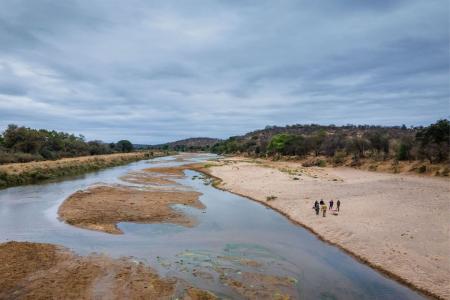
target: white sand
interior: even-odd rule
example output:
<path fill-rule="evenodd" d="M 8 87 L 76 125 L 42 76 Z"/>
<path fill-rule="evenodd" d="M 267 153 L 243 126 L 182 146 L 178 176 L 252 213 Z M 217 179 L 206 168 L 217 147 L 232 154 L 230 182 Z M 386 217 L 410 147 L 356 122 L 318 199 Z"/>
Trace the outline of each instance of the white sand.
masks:
<path fill-rule="evenodd" d="M 376 267 L 392 273 L 414 286 L 446 299 L 450 299 L 450 183 L 448 179 L 382 173 L 362 171 L 349 168 L 304 168 L 299 164 L 282 162 L 278 163 L 270 162 L 257 163 L 235 160 L 230 164 L 210 168 L 211 174 L 223 180 L 221 187 L 230 191 L 250 197 L 258 201 L 263 202 L 285 214 L 292 219 L 310 228 L 323 238 L 351 252 Z M 326 217 L 317 216 L 312 208 L 314 201 L 323 198 L 327 204 L 330 199 L 341 199 L 341 211 L 337 217 L 328 212 Z M 266 201 L 267 196 L 276 196 L 276 200 Z"/>

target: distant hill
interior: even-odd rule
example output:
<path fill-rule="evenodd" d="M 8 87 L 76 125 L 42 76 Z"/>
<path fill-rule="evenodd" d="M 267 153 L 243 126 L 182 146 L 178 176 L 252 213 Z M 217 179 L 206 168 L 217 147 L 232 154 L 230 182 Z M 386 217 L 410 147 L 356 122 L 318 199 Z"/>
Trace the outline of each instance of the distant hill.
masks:
<path fill-rule="evenodd" d="M 190 138 L 176 141 L 163 144 L 155 145 L 152 146 L 153 149 L 164 149 L 180 151 L 196 151 L 194 150 L 206 151 L 213 147 L 216 144 L 221 141 L 220 139 L 204 137 L 198 137 L 196 138 Z"/>
<path fill-rule="evenodd" d="M 139 150 L 151 149 L 152 147 L 151 145 L 145 144 L 133 144 L 134 149 Z"/>

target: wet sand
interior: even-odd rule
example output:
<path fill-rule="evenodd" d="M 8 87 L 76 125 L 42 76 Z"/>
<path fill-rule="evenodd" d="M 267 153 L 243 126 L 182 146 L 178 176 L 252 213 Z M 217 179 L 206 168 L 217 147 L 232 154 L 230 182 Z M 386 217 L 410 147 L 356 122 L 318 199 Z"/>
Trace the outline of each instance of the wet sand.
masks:
<path fill-rule="evenodd" d="M 173 278 L 161 278 L 150 268 L 141 263 L 126 259 L 113 259 L 100 255 L 78 256 L 63 248 L 49 244 L 21 242 L 9 242 L 0 245 L 0 299 L 171 299 L 179 297 L 181 299 L 217 299 L 214 295 L 206 291 L 202 291 Z"/>
<path fill-rule="evenodd" d="M 121 177 L 120 179 L 126 182 L 133 183 L 141 184 L 158 185 L 172 185 L 176 184 L 176 182 L 172 180 L 166 178 L 162 176 L 155 176 L 154 174 L 147 172 L 131 172 L 126 175 Z"/>
<path fill-rule="evenodd" d="M 294 221 L 306 227 L 323 239 L 342 248 L 368 264 L 405 283 L 436 297 L 450 300 L 450 224 L 448 219 L 450 210 L 450 183 L 448 179 L 423 177 L 411 175 L 399 175 L 357 170 L 350 168 L 320 168 L 316 167 L 304 168 L 299 163 L 262 161 L 254 162 L 239 158 L 223 161 L 221 166 L 211 166 L 203 171 L 221 179 L 220 188 L 251 198 L 279 211 Z M 339 199 L 342 203 L 340 212 L 328 211 L 326 217 L 316 216 L 312 208 L 314 201 L 323 198 L 326 202 Z"/>
<path fill-rule="evenodd" d="M 181 185 L 176 183 L 175 179 L 184 178 L 184 170 L 188 168 L 195 168 L 196 164 L 176 167 L 160 168 L 151 168 L 138 172 L 131 172 L 121 177 L 122 181 L 143 185 L 142 189 L 135 186 L 93 186 L 86 190 L 79 191 L 73 194 L 64 201 L 58 210 L 59 218 L 67 223 L 81 228 L 106 232 L 113 234 L 122 234 L 121 230 L 117 227 L 117 223 L 122 222 L 149 223 L 171 223 L 189 227 L 194 226 L 196 221 L 173 207 L 173 205 L 186 205 L 200 209 L 206 208 L 199 200 L 200 193 L 187 189 Z"/>
<path fill-rule="evenodd" d="M 78 191 L 63 202 L 58 211 L 59 218 L 72 225 L 82 228 L 101 231 L 114 234 L 120 234 L 123 232 L 117 227 L 117 223 L 122 222 L 151 223 L 172 223 L 190 227 L 195 224 L 195 220 L 178 211 L 172 207 L 172 205 L 179 204 L 187 205 L 201 209 L 205 207 L 198 199 L 200 193 L 192 191 L 153 191 L 139 190 L 134 188 L 117 186 L 97 186 L 83 191 Z"/>

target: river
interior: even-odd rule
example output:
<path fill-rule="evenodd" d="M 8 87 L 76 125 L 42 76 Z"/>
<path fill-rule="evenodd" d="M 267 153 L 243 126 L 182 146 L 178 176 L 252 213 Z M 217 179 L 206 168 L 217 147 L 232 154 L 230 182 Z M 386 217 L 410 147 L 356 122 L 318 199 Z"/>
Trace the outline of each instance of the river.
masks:
<path fill-rule="evenodd" d="M 202 193 L 200 199 L 207 208 L 200 210 L 193 208 L 177 207 L 198 220 L 198 225 L 192 228 L 169 224 L 147 224 L 119 223 L 124 235 L 116 235 L 76 228 L 58 220 L 57 211 L 59 206 L 70 194 L 96 183 L 115 184 L 126 184 L 118 178 L 131 171 L 152 167 L 174 166 L 179 164 L 204 161 L 215 156 L 206 154 L 198 154 L 181 163 L 172 157 L 164 157 L 146 161 L 141 161 L 88 174 L 47 183 L 9 188 L 0 191 L 0 243 L 12 240 L 53 243 L 64 246 L 83 256 L 93 252 L 106 254 L 115 257 L 127 256 L 145 262 L 158 271 L 160 275 L 181 278 L 198 287 L 207 289 L 224 298 L 241 298 L 239 294 L 220 278 L 227 272 L 235 272 L 237 276 L 254 272 L 288 278 L 294 289 L 295 297 L 303 299 L 426 299 L 422 295 L 390 279 L 353 258 L 337 248 L 322 241 L 305 229 L 292 223 L 282 215 L 257 203 L 237 195 L 213 188 L 198 172 L 186 171 L 186 177 L 178 182 Z M 242 261 L 256 262 L 243 265 Z"/>

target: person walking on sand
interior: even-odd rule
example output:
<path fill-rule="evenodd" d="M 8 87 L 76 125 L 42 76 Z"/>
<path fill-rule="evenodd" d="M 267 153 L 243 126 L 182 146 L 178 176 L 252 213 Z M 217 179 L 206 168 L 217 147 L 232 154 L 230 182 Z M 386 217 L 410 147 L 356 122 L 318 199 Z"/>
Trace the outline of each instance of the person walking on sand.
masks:
<path fill-rule="evenodd" d="M 323 215 L 323 217 L 326 217 L 327 206 L 323 203 L 321 207 Z"/>
<path fill-rule="evenodd" d="M 319 202 L 316 200 L 314 204 L 313 210 L 314 209 L 315 209 L 316 215 L 320 215 L 319 214 L 320 209 Z"/>
<path fill-rule="evenodd" d="M 336 202 L 337 206 L 337 210 L 339 213 L 340 208 L 340 204 L 341 204 L 340 200 L 337 200 L 337 204 Z"/>
<path fill-rule="evenodd" d="M 334 200 L 330 200 L 329 203 L 329 210 L 332 210 L 334 202 L 332 201 Z"/>

